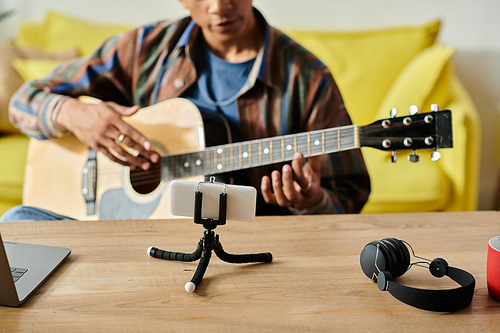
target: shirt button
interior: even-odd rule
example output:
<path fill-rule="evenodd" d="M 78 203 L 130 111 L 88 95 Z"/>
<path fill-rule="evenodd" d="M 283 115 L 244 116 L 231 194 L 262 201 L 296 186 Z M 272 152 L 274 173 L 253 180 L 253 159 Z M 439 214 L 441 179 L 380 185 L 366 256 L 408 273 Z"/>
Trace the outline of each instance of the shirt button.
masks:
<path fill-rule="evenodd" d="M 174 80 L 173 84 L 176 89 L 182 89 L 180 88 L 184 87 L 185 83 L 183 79 L 182 78 L 178 78 Z"/>

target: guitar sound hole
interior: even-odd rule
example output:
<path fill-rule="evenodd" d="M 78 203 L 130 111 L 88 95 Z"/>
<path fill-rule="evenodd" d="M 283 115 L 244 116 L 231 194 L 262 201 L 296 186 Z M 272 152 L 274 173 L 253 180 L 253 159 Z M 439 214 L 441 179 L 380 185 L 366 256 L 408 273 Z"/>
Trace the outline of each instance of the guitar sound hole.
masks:
<path fill-rule="evenodd" d="M 156 163 L 151 163 L 151 166 L 149 170 L 145 170 L 138 168 L 130 171 L 130 178 L 131 184 L 133 188 L 137 193 L 142 194 L 147 194 L 152 192 L 160 185 L 161 181 L 161 171 L 162 167 L 160 158 L 160 161 Z"/>

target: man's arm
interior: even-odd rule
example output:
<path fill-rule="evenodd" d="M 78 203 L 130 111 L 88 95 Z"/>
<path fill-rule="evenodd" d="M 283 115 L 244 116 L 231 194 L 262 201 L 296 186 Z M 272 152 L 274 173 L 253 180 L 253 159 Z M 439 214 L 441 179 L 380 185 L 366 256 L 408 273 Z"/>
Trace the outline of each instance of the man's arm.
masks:
<path fill-rule="evenodd" d="M 122 120 L 122 116 L 129 116 L 138 111 L 139 107 L 133 106 L 131 68 L 133 61 L 133 54 L 120 52 L 120 50 L 133 50 L 136 32 L 113 37 L 108 40 L 88 58 L 81 58 L 65 62 L 43 79 L 26 82 L 12 98 L 9 111 L 11 122 L 28 136 L 40 139 L 45 139 L 61 137 L 68 133 L 72 133 L 82 142 L 94 149 L 100 151 L 115 162 L 132 167 L 149 168 L 149 160 L 154 162 L 158 161 L 158 155 L 149 151 L 151 144 L 145 137 Z M 116 101 L 97 104 L 85 104 L 74 98 L 82 95 L 86 95 L 109 101 Z M 123 144 L 138 151 L 140 156 L 132 156 L 119 144 Z M 117 153 L 123 158 L 118 158 L 112 151 Z"/>

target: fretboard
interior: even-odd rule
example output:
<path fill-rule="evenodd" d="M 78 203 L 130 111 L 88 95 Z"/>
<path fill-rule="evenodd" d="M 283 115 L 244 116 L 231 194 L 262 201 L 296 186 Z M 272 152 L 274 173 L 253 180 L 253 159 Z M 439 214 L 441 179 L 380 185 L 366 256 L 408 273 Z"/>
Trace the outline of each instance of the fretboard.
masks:
<path fill-rule="evenodd" d="M 359 126 L 355 125 L 341 127 L 260 139 L 210 147 L 202 151 L 162 157 L 162 180 L 169 180 L 200 175 L 209 175 L 251 168 L 270 164 L 284 162 L 292 160 L 296 152 L 300 152 L 305 157 L 321 155 L 359 148 L 360 144 L 359 137 Z"/>

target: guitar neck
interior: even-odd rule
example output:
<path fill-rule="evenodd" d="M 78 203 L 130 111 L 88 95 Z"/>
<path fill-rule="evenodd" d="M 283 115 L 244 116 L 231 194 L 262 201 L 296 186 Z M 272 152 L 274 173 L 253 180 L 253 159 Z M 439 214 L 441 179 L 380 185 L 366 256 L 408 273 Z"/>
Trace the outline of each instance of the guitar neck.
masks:
<path fill-rule="evenodd" d="M 327 154 L 360 148 L 359 126 L 354 125 L 287 135 L 210 147 L 202 151 L 162 157 L 162 179 L 166 181 L 175 179 L 200 175 L 215 174 L 245 169 L 293 160 L 295 152 L 300 152 L 305 157 Z"/>

